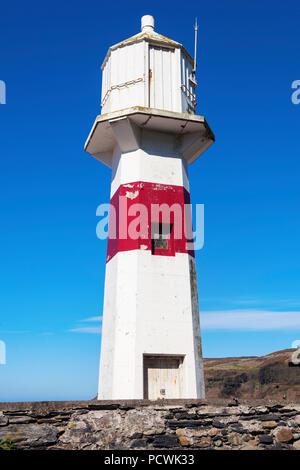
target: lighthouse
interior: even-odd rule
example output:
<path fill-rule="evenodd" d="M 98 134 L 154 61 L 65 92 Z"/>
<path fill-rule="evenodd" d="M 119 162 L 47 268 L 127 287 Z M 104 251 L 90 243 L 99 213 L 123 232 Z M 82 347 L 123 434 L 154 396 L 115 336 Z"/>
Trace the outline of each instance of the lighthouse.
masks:
<path fill-rule="evenodd" d="M 191 219 L 188 168 L 214 141 L 214 136 L 204 117 L 195 114 L 195 62 L 183 45 L 156 32 L 152 15 L 144 15 L 141 20 L 141 32 L 109 48 L 102 66 L 102 86 L 101 113 L 96 119 L 85 145 L 85 150 L 112 170 L 102 329 L 98 399 L 135 399 L 204 398 L 205 394 L 195 258 L 191 237 L 192 225 Z"/>

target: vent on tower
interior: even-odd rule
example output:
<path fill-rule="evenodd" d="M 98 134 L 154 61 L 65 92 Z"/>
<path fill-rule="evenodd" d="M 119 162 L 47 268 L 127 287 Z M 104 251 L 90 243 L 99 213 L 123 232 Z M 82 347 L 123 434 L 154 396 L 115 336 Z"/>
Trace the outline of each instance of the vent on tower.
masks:
<path fill-rule="evenodd" d="M 153 32 L 154 30 L 154 17 L 150 15 L 144 15 L 141 19 L 141 31 L 144 32 Z"/>

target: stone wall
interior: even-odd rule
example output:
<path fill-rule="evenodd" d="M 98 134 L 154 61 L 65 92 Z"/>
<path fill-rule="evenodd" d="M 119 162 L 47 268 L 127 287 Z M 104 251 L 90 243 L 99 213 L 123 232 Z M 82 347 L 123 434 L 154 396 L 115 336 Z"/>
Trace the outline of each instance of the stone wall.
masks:
<path fill-rule="evenodd" d="M 0 403 L 0 439 L 11 439 L 16 448 L 27 449 L 171 449 L 241 449 L 245 450 L 272 449 L 300 449 L 300 403 L 294 403 L 267 401 L 245 401 L 240 403 L 220 401 L 211 402 L 194 400 L 168 400 L 155 402 L 135 401 L 89 401 L 53 402 Z"/>

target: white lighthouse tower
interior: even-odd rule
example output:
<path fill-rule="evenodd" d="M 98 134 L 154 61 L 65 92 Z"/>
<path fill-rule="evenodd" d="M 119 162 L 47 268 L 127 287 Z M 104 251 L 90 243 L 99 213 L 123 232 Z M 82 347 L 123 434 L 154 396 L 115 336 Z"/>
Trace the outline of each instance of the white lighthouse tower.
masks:
<path fill-rule="evenodd" d="M 147 15 L 142 17 L 140 33 L 109 48 L 102 66 L 102 112 L 96 119 L 85 146 L 86 151 L 112 169 L 110 225 L 107 253 L 98 399 L 131 399 L 204 398 L 205 394 L 200 331 L 197 286 L 194 252 L 188 244 L 187 230 L 191 229 L 191 219 L 184 214 L 184 208 L 189 202 L 188 165 L 195 161 L 214 141 L 214 136 L 204 118 L 195 114 L 195 86 L 194 61 L 182 45 L 155 32 L 153 16 Z M 148 214 L 147 224 L 140 223 L 140 237 L 132 234 L 137 216 Z M 171 208 L 169 219 L 164 218 L 162 208 Z M 181 209 L 184 216 L 179 223 Z"/>

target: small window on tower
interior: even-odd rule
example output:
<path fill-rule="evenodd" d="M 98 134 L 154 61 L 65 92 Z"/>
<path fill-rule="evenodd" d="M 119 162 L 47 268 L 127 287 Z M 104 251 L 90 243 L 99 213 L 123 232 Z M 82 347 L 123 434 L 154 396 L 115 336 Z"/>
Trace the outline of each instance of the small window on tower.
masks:
<path fill-rule="evenodd" d="M 167 249 L 168 247 L 168 240 L 163 238 L 164 237 L 160 234 L 159 233 L 158 238 L 153 239 L 153 242 L 154 248 L 163 249 Z"/>
<path fill-rule="evenodd" d="M 172 228 L 173 224 L 161 223 L 151 223 L 151 244 L 152 254 L 165 255 L 172 255 L 172 249 L 173 245 L 171 237 L 172 233 Z"/>

